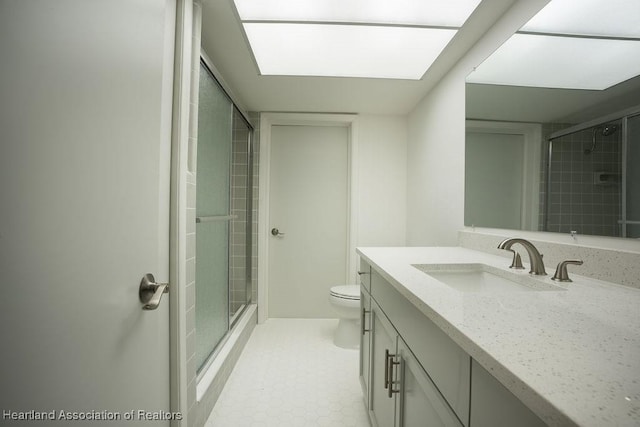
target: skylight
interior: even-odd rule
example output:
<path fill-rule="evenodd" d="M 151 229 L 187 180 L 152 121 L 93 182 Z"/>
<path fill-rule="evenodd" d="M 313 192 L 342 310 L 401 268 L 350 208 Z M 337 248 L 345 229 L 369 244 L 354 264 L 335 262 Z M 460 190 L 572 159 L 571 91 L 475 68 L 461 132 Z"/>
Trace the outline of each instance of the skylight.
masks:
<path fill-rule="evenodd" d="M 234 0 L 255 59 L 261 75 L 317 76 L 407 79 L 419 80 L 447 45 L 481 0 L 348 0 Z"/>
<path fill-rule="evenodd" d="M 553 0 L 526 24 L 490 57 L 468 76 L 467 81 L 473 83 L 573 89 L 603 90 L 640 74 L 640 0 Z"/>
<path fill-rule="evenodd" d="M 635 38 L 640 37 L 640 2 L 636 0 L 553 0 L 520 29 L 526 31 L 579 35 L 596 36 L 626 37 Z"/>

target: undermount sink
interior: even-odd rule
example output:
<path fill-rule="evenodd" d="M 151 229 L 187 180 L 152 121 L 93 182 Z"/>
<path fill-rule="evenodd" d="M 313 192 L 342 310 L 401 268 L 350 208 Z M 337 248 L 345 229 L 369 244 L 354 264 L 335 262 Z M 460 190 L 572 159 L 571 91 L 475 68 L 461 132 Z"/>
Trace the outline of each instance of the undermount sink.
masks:
<path fill-rule="evenodd" d="M 412 266 L 448 286 L 462 292 L 521 292 L 544 291 L 561 291 L 565 289 L 546 282 L 544 277 L 533 277 L 525 273 L 515 273 L 484 264 L 476 263 L 468 264 L 417 264 Z"/>

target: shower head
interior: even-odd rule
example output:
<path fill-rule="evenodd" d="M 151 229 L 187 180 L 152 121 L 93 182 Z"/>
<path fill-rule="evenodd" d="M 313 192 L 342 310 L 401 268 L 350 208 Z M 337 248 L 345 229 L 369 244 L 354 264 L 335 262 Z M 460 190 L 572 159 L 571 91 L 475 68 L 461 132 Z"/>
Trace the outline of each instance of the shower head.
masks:
<path fill-rule="evenodd" d="M 606 124 L 601 127 L 594 127 L 592 135 L 592 144 L 591 148 L 584 150 L 584 154 L 587 155 L 591 154 L 594 151 L 596 143 L 596 135 L 599 134 L 603 136 L 609 136 L 613 134 L 617 131 L 619 125 L 613 124 Z"/>
<path fill-rule="evenodd" d="M 614 124 L 609 124 L 611 125 L 606 125 L 602 128 L 602 132 L 601 132 L 603 136 L 608 136 L 616 132 L 618 128 L 618 126 Z"/>

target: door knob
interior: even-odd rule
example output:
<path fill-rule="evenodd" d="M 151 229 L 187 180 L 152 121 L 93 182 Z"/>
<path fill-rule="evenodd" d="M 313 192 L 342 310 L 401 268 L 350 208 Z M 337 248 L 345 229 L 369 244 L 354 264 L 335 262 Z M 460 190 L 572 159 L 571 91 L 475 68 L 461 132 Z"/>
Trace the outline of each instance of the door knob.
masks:
<path fill-rule="evenodd" d="M 283 236 L 286 234 L 279 231 L 278 228 L 272 228 L 271 230 L 271 234 L 274 236 Z"/>
<path fill-rule="evenodd" d="M 143 304 L 143 310 L 155 310 L 159 305 L 163 294 L 169 292 L 169 283 L 156 283 L 154 276 L 150 273 L 148 273 L 142 278 L 139 289 L 139 296 L 140 300 Z"/>

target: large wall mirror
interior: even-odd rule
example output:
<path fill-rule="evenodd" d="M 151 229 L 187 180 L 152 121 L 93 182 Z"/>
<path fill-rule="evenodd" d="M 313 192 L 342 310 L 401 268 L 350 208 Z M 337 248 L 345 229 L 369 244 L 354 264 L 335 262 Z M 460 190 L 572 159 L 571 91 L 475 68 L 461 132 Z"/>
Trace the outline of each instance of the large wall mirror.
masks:
<path fill-rule="evenodd" d="M 640 2 L 624 0 L 553 0 L 466 78 L 466 112 L 467 122 L 466 145 L 465 225 L 607 236 L 640 238 L 640 25 Z"/>

